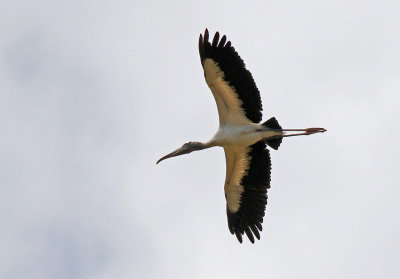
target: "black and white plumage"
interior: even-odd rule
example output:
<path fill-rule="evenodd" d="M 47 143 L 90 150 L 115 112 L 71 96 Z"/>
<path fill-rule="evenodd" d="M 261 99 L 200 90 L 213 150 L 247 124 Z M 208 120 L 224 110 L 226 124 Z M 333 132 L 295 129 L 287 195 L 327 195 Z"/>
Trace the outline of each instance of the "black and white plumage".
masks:
<path fill-rule="evenodd" d="M 206 82 L 211 90 L 217 105 L 218 110 L 220 127 L 214 137 L 206 143 L 190 142 L 161 158 L 157 163 L 168 158 L 215 146 L 220 146 L 224 148 L 226 161 L 226 177 L 224 189 L 227 206 L 227 212 L 228 226 L 231 233 L 236 235 L 237 239 L 242 243 L 242 237 L 245 233 L 253 244 L 255 236 L 259 240 L 267 201 L 267 191 L 270 187 L 271 161 L 267 145 L 277 150 L 283 137 L 312 134 L 327 131 L 322 128 L 294 129 L 282 129 L 274 117 L 261 124 L 257 124 L 262 120 L 262 105 L 259 91 L 250 72 L 246 68 L 244 63 L 224 34 L 221 39 L 217 31 L 211 43 L 207 28 L 204 34 L 199 37 L 199 52 Z M 299 131 L 302 133 L 286 134 L 290 131 Z"/>
<path fill-rule="evenodd" d="M 223 114 L 223 109 L 221 112 L 222 103 L 218 101 L 221 94 L 219 88 L 224 87 L 232 87 L 223 95 L 235 95 L 234 97 L 224 98 L 232 101 L 231 107 L 235 106 L 234 101 L 240 100 L 241 104 L 240 106 L 243 111 L 240 115 L 244 112 L 245 118 L 245 122 L 250 121 L 254 123 L 259 123 L 262 119 L 262 106 L 260 93 L 255 83 L 251 73 L 246 69 L 243 61 L 235 50 L 230 41 L 226 43 L 226 36 L 224 35 L 219 42 L 219 32 L 215 34 L 212 44 L 208 41 L 209 37 L 208 30 L 206 30 L 204 36 L 200 35 L 199 42 L 199 52 L 202 66 L 203 66 L 206 80 L 216 100 L 220 119 L 220 123 L 227 123 L 226 118 L 227 114 Z M 220 87 L 214 87 L 213 83 L 220 85 Z M 239 116 L 235 110 L 235 117 Z"/>

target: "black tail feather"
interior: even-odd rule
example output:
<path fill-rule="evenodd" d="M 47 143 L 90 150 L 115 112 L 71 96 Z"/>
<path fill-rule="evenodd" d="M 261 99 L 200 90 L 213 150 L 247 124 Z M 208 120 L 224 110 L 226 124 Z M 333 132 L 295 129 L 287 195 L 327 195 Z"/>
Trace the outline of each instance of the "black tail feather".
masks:
<path fill-rule="evenodd" d="M 275 129 L 282 130 L 282 129 L 275 117 L 273 117 L 271 118 L 263 123 L 262 122 L 262 126 L 272 129 Z"/>
<path fill-rule="evenodd" d="M 282 142 L 282 136 L 278 136 L 265 140 L 266 144 L 275 150 L 278 150 L 279 147 Z M 270 129 L 282 130 L 282 129 L 275 117 L 273 117 L 271 118 L 263 123 L 262 122 L 262 126 L 266 127 Z"/>
<path fill-rule="evenodd" d="M 282 142 L 282 138 L 284 137 L 280 136 L 277 136 L 276 138 L 272 138 L 265 140 L 266 144 L 275 150 L 278 150 L 279 147 Z"/>

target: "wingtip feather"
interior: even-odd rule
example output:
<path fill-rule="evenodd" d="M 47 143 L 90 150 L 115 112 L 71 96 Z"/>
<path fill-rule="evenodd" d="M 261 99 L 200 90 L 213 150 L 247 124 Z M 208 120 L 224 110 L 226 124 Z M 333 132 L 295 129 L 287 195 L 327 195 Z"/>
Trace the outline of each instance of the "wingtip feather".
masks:
<path fill-rule="evenodd" d="M 223 48 L 225 44 L 227 38 L 226 35 L 223 35 L 223 36 L 220 41 L 218 45 L 218 48 Z"/>
<path fill-rule="evenodd" d="M 251 231 L 248 227 L 246 227 L 245 232 L 250 241 L 250 242 L 254 244 L 254 237 Z"/>
<path fill-rule="evenodd" d="M 242 234 L 241 236 L 240 232 L 236 232 L 235 234 L 239 242 L 242 243 L 243 239 L 242 241 Z"/>
<path fill-rule="evenodd" d="M 218 44 L 219 40 L 219 32 L 217 31 L 214 36 L 212 43 L 212 47 L 216 48 Z"/>

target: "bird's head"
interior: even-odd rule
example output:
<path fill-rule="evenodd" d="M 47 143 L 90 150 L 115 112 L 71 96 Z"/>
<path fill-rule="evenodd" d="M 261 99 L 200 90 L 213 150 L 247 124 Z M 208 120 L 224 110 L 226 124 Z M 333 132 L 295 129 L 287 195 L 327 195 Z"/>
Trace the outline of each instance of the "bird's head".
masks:
<path fill-rule="evenodd" d="M 200 150 L 206 148 L 206 145 L 200 142 L 190 142 L 183 144 L 181 147 L 159 159 L 156 164 L 157 164 L 163 160 L 173 157 L 181 155 L 190 153 L 193 151 Z"/>

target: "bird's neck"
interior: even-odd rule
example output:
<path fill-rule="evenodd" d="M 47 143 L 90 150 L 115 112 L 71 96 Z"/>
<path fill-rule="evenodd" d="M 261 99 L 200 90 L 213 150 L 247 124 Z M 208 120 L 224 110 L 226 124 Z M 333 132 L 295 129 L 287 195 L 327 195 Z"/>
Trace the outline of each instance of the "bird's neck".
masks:
<path fill-rule="evenodd" d="M 211 140 L 205 143 L 202 143 L 202 148 L 200 149 L 205 149 L 217 146 L 217 144 L 214 139 L 211 139 Z"/>
<path fill-rule="evenodd" d="M 215 146 L 211 141 L 205 143 L 199 142 L 197 142 L 196 145 L 195 150 L 201 150 L 209 148 Z"/>

